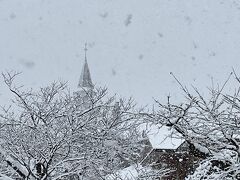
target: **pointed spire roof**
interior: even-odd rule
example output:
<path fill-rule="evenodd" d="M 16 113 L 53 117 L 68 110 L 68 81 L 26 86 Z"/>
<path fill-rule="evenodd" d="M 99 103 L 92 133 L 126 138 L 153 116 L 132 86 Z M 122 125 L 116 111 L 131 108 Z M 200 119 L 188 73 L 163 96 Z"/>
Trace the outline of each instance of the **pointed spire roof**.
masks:
<path fill-rule="evenodd" d="M 84 64 L 80 78 L 79 82 L 78 87 L 83 88 L 87 88 L 92 89 L 94 87 L 92 82 L 90 72 L 87 61 L 87 56 L 86 54 L 88 49 L 87 48 L 87 44 L 85 44 L 85 50 L 84 48 L 85 54 L 85 60 Z"/>

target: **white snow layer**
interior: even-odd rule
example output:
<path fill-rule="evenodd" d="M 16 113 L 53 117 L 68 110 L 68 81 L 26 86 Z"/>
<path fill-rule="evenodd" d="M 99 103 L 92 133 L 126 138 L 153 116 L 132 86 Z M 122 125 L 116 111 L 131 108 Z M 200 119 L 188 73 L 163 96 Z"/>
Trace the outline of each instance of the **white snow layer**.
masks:
<path fill-rule="evenodd" d="M 154 149 L 177 149 L 184 141 L 184 139 L 181 139 L 180 134 L 174 132 L 172 128 L 165 126 L 161 126 L 161 127 L 154 125 L 144 125 L 140 127 L 141 132 L 142 131 L 146 131 L 147 136 L 151 144 Z"/>

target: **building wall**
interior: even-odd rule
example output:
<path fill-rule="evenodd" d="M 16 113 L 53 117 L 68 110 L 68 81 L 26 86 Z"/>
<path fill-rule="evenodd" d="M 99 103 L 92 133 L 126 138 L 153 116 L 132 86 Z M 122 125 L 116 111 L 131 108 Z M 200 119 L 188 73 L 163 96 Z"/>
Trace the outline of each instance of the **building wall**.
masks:
<path fill-rule="evenodd" d="M 169 169 L 171 172 L 167 175 L 160 179 L 167 180 L 183 180 L 187 175 L 192 173 L 195 168 L 195 167 L 200 159 L 196 157 L 188 152 L 176 152 L 173 150 L 164 150 L 154 149 L 142 163 L 143 166 L 147 166 L 149 165 L 155 169 Z"/>

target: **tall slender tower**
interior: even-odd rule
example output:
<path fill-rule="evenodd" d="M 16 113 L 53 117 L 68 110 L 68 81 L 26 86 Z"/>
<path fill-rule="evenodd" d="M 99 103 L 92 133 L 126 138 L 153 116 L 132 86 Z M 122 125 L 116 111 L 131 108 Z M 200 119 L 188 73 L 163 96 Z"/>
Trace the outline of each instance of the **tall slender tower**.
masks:
<path fill-rule="evenodd" d="M 87 44 L 85 44 L 85 49 L 84 47 L 85 55 L 85 60 L 83 68 L 81 74 L 79 82 L 78 87 L 83 89 L 86 90 L 92 90 L 94 87 L 93 82 L 92 84 L 91 76 L 87 61 Z"/>

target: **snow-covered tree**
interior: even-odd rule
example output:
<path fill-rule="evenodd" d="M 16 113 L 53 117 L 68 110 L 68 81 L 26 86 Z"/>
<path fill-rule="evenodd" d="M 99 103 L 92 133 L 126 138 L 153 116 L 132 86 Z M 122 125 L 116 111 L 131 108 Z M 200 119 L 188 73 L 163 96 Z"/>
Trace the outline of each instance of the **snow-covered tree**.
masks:
<path fill-rule="evenodd" d="M 176 79 L 185 94 L 185 102 L 178 104 L 171 103 L 169 96 L 166 105 L 157 101 L 159 108 L 154 112 L 146 115 L 147 119 L 154 123 L 169 126 L 176 132 L 181 134 L 179 138 L 183 138 L 189 143 L 190 152 L 201 159 L 202 159 L 194 173 L 187 178 L 190 179 L 212 179 L 216 180 L 223 179 L 240 179 L 240 93 L 240 85 L 237 89 L 232 95 L 224 93 L 223 89 L 226 85 L 229 79 L 225 82 L 223 86 L 209 89 L 210 94 L 207 96 L 203 96 L 198 89 L 194 88 L 192 93 Z M 237 81 L 240 84 L 240 80 L 234 72 Z M 230 78 L 233 73 L 231 73 Z"/>
<path fill-rule="evenodd" d="M 52 83 L 50 86 L 43 88 L 36 92 L 23 90 L 15 85 L 15 80 L 16 74 L 7 73 L 3 74 L 4 80 L 9 89 L 15 96 L 12 107 L 10 108 L 3 108 L 0 117 L 0 179 L 8 178 L 17 179 L 50 179 L 54 180 L 69 179 L 104 179 L 105 175 L 111 173 L 115 170 L 137 161 L 141 148 L 138 140 L 140 137 L 136 130 L 136 116 L 134 112 L 134 105 L 132 100 L 118 100 L 114 97 L 108 98 L 106 89 L 97 89 L 83 93 L 70 93 L 65 83 Z"/>

